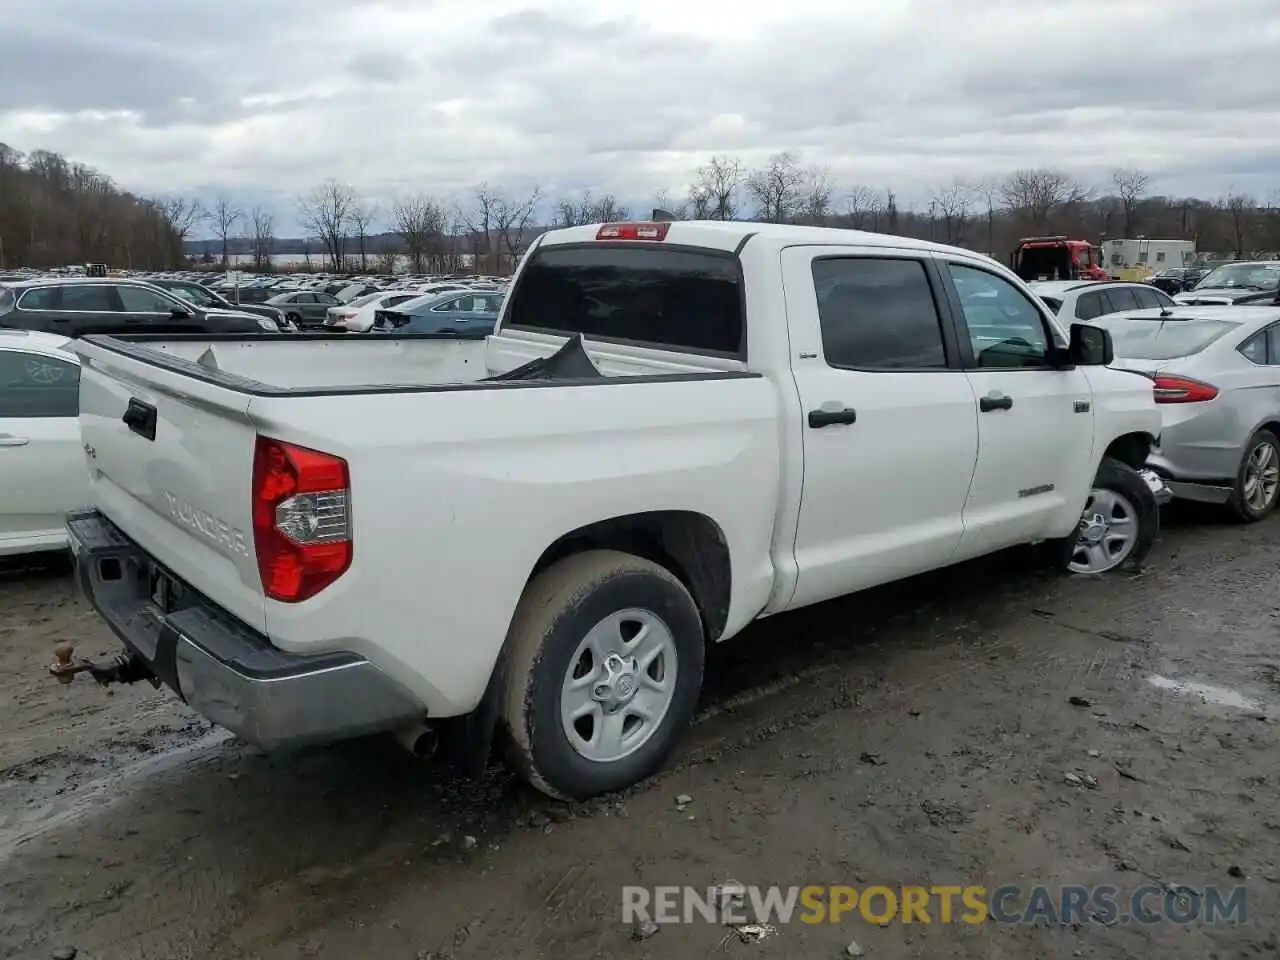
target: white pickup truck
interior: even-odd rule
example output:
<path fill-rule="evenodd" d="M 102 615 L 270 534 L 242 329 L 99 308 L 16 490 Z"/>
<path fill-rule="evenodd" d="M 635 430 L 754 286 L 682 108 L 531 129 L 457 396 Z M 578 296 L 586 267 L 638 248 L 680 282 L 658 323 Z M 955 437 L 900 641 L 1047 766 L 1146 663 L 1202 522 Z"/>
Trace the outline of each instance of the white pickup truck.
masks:
<path fill-rule="evenodd" d="M 543 234 L 522 261 L 494 335 L 479 341 L 374 337 L 89 337 L 82 340 L 81 423 L 94 505 L 67 518 L 82 588 L 127 648 L 114 669 L 95 668 L 100 679 L 163 681 L 205 717 L 270 748 L 389 731 L 435 731 L 474 764 L 487 761 L 498 733 L 515 767 L 545 793 L 575 799 L 623 787 L 653 773 L 672 749 L 698 701 L 706 645 L 730 639 L 754 620 L 1016 545 L 1036 543 L 1054 564 L 1085 574 L 1140 562 L 1157 533 L 1161 481 L 1141 469 L 1161 422 L 1149 378 L 1112 368 L 1106 332 L 1078 324 L 1068 334 L 1007 267 L 971 251 L 870 233 L 745 223 L 676 222 L 577 227 Z"/>

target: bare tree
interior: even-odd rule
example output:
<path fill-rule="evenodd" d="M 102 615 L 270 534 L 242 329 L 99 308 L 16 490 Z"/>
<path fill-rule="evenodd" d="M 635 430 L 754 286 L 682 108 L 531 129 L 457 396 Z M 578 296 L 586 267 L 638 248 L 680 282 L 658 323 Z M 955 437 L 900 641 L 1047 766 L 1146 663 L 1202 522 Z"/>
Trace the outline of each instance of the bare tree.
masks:
<path fill-rule="evenodd" d="M 1264 242 L 1269 250 L 1273 252 L 1280 251 L 1280 190 L 1271 195 L 1266 204 L 1260 211 L 1260 227 L 1262 231 Z"/>
<path fill-rule="evenodd" d="M 168 228 L 177 239 L 179 244 L 184 245 L 195 225 L 208 217 L 208 213 L 197 200 L 178 197 L 158 198 L 153 201 L 155 209 L 163 219 Z"/>
<path fill-rule="evenodd" d="M 628 219 L 630 211 L 624 206 L 620 205 L 613 194 L 606 194 L 596 199 L 588 189 L 579 197 L 565 197 L 557 202 L 554 222 L 556 226 L 566 227 L 602 223 L 616 222 Z"/>
<path fill-rule="evenodd" d="M 803 201 L 802 197 L 806 173 L 800 166 L 795 156 L 788 151 L 771 156 L 764 167 L 749 174 L 746 181 L 747 193 L 757 202 L 757 218 L 766 222 L 783 223 L 792 222 L 801 210 Z"/>
<path fill-rule="evenodd" d="M 367 242 L 370 230 L 377 222 L 381 213 L 379 206 L 374 201 L 364 200 L 353 200 L 349 214 L 349 221 L 357 236 L 361 273 L 368 271 Z"/>
<path fill-rule="evenodd" d="M 884 213 L 885 217 L 885 226 L 888 233 L 897 235 L 899 227 L 899 213 L 897 205 L 895 192 L 891 189 L 887 189 Z"/>
<path fill-rule="evenodd" d="M 878 192 L 869 186 L 860 184 L 853 184 L 845 195 L 844 206 L 845 213 L 849 218 L 849 224 L 853 229 L 864 230 L 870 225 L 870 219 L 873 213 L 878 207 Z"/>
<path fill-rule="evenodd" d="M 931 207 L 941 220 L 944 231 L 944 239 L 947 244 L 959 245 L 965 242 L 967 229 L 975 197 L 974 186 L 958 178 L 946 185 L 935 190 L 931 199 Z"/>
<path fill-rule="evenodd" d="M 804 171 L 804 179 L 801 186 L 797 218 L 808 225 L 827 226 L 832 215 L 834 189 L 829 169 L 824 166 L 813 166 Z"/>
<path fill-rule="evenodd" d="M 256 272 L 265 272 L 271 270 L 274 241 L 274 217 L 269 211 L 260 206 L 255 206 L 250 213 L 250 222 L 252 233 L 254 268 Z"/>
<path fill-rule="evenodd" d="M 1252 217 L 1258 205 L 1253 198 L 1242 194 L 1232 194 L 1227 197 L 1222 204 L 1228 216 L 1235 258 L 1245 257 L 1252 234 Z"/>
<path fill-rule="evenodd" d="M 735 220 L 738 213 L 739 194 L 744 182 L 744 175 L 740 159 L 724 156 L 712 156 L 708 163 L 696 169 L 689 193 L 689 204 L 693 211 L 693 219 Z"/>
<path fill-rule="evenodd" d="M 224 195 L 219 195 L 214 201 L 210 214 L 210 218 L 216 234 L 221 243 L 221 265 L 225 270 L 229 264 L 229 241 L 243 217 L 243 210 L 233 204 L 231 200 Z"/>
<path fill-rule="evenodd" d="M 472 199 L 469 205 L 458 205 L 456 212 L 457 219 L 467 232 L 471 243 L 471 250 L 476 272 L 489 272 L 489 267 L 482 268 L 482 263 L 488 263 L 494 248 L 494 223 L 496 209 L 501 200 L 500 193 L 486 182 L 482 182 L 474 189 Z"/>
<path fill-rule="evenodd" d="M 512 270 L 523 250 L 523 241 L 541 197 L 540 189 L 535 187 L 528 194 L 518 198 L 509 198 L 500 192 L 497 194 L 493 210 L 493 226 L 499 241 L 499 270 L 505 271 L 504 259 L 509 260 Z"/>
<path fill-rule="evenodd" d="M 975 183 L 973 188 L 976 195 L 980 197 L 985 207 L 987 231 L 986 250 L 988 255 L 995 256 L 995 239 L 996 205 L 997 199 L 1003 197 L 1003 181 L 997 177 L 985 177 Z"/>
<path fill-rule="evenodd" d="M 1124 237 L 1130 239 L 1136 238 L 1138 227 L 1138 216 L 1141 203 L 1145 197 L 1150 186 L 1151 178 L 1149 174 L 1139 169 L 1117 167 L 1111 171 L 1111 180 L 1120 201 L 1124 222 Z"/>
<path fill-rule="evenodd" d="M 1055 212 L 1064 205 L 1079 202 L 1087 196 L 1086 190 L 1073 178 L 1064 172 L 1046 169 L 1022 169 L 1013 172 L 1002 182 L 1001 191 L 1005 202 L 1012 214 L 1025 222 L 1032 231 L 1045 232 L 1049 230 Z"/>
<path fill-rule="evenodd" d="M 441 257 L 444 252 L 444 236 L 448 228 L 448 215 L 443 204 L 426 194 L 419 194 L 395 200 L 391 209 L 392 228 L 402 237 L 414 273 L 427 273 L 428 264 L 432 257 Z M 433 267 L 438 270 L 441 264 L 435 263 Z"/>
<path fill-rule="evenodd" d="M 652 200 L 652 210 L 664 212 L 677 220 L 688 219 L 688 207 L 687 202 L 673 198 L 667 189 L 663 188 L 656 192 Z"/>
<path fill-rule="evenodd" d="M 331 179 L 326 181 L 298 199 L 298 211 L 299 223 L 312 235 L 318 238 L 326 254 L 330 268 L 336 272 L 343 269 L 345 244 L 349 234 L 352 212 L 355 202 L 355 192 L 350 185 Z"/>

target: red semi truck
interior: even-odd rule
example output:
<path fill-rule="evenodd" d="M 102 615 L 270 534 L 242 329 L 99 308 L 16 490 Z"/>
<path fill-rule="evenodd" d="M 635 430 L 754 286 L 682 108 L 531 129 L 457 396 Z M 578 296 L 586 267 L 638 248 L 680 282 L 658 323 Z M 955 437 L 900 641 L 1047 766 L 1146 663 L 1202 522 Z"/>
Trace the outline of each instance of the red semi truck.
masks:
<path fill-rule="evenodd" d="M 1087 241 L 1071 239 L 1065 236 L 1023 238 L 1010 257 L 1011 268 L 1026 282 L 1041 280 L 1107 280 L 1111 277 L 1101 264 L 1100 248 Z"/>

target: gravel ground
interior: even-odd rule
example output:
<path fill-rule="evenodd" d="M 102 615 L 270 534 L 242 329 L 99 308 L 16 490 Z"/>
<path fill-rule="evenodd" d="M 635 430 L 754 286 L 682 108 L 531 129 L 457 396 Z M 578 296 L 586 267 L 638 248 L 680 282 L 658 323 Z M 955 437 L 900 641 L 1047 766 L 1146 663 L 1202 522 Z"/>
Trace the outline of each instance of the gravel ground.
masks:
<path fill-rule="evenodd" d="M 194 718 L 173 696 L 144 684 L 104 691 L 83 677 L 63 687 L 43 674 L 56 640 L 76 639 L 79 652 L 113 653 L 114 646 L 59 566 L 0 573 L 0 956 L 49 957 L 74 946 L 80 960 L 291 958 L 705 958 L 716 954 L 835 959 L 856 949 L 869 958 L 1229 958 L 1279 955 L 1280 917 L 1280 518 L 1252 527 L 1229 526 L 1210 515 L 1172 517 L 1143 574 L 1090 580 L 1029 574 L 1011 554 L 765 621 L 714 655 L 700 719 L 666 772 L 627 794 L 571 807 L 550 803 L 499 771 L 470 782 L 439 765 L 415 761 L 382 739 L 267 757 Z M 1061 884 L 1247 888 L 1248 918 L 1243 924 L 873 924 L 854 914 L 837 925 L 786 924 L 754 944 L 719 923 L 668 926 L 639 943 L 621 919 L 621 885 L 715 885 L 731 878 L 750 885 Z"/>

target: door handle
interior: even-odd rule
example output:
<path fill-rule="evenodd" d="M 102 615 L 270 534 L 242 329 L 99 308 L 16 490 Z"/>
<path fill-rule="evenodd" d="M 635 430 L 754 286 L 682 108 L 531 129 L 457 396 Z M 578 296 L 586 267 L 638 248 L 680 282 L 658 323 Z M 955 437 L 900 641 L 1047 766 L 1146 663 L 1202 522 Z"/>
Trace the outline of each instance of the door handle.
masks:
<path fill-rule="evenodd" d="M 0 447 L 17 447 L 29 445 L 29 438 L 18 437 L 7 434 L 0 434 Z"/>
<path fill-rule="evenodd" d="M 155 441 L 158 415 L 157 409 L 152 405 L 131 397 L 125 413 L 122 417 L 122 422 L 133 432 L 151 441 Z"/>
<path fill-rule="evenodd" d="M 809 427 L 816 429 L 834 425 L 851 424 L 856 422 L 856 411 L 852 407 L 836 410 L 829 410 L 819 409 L 809 411 L 807 417 Z"/>
<path fill-rule="evenodd" d="M 1000 394 L 1001 395 L 990 395 L 981 397 L 979 401 L 979 407 L 982 412 L 989 412 L 997 410 L 1007 410 L 1012 408 L 1013 404 L 1013 399 L 1008 396 Z"/>

